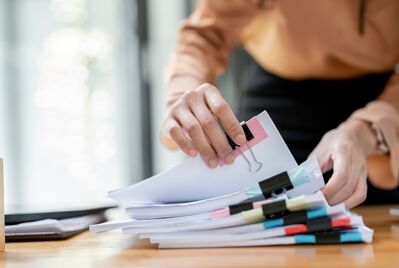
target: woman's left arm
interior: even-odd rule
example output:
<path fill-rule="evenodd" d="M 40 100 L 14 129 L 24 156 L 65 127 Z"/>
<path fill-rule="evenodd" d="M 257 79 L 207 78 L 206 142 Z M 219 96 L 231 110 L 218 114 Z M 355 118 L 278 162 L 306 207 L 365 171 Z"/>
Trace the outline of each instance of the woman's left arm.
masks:
<path fill-rule="evenodd" d="M 324 172 L 333 169 L 333 174 L 323 191 L 330 205 L 344 202 L 347 207 L 351 208 L 363 202 L 367 195 L 367 181 L 368 173 L 373 175 L 370 180 L 375 185 L 381 188 L 395 188 L 398 184 L 399 178 L 399 73 L 394 73 L 389 81 L 384 91 L 378 99 L 369 103 L 363 108 L 356 111 L 344 122 L 338 127 L 325 134 L 318 145 L 311 154 L 317 158 Z"/>

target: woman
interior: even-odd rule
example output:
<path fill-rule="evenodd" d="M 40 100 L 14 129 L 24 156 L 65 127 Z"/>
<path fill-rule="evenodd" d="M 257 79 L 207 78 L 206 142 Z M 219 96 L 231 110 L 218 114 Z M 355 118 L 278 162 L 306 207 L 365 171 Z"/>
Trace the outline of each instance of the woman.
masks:
<path fill-rule="evenodd" d="M 214 84 L 227 65 L 229 53 L 233 47 L 241 43 L 254 59 L 250 82 L 241 99 L 240 112 L 243 120 L 267 109 L 298 162 L 305 160 L 309 154 L 316 156 L 324 172 L 334 170 L 323 192 L 331 205 L 344 202 L 349 209 L 363 202 L 368 194 L 368 202 L 399 202 L 398 182 L 399 170 L 399 74 L 394 72 L 395 64 L 399 63 L 399 1 L 383 0 L 331 0 L 327 1 L 311 0 L 300 1 L 290 0 L 261 1 L 255 0 L 201 0 L 192 16 L 182 26 L 169 70 L 168 81 L 167 113 L 162 128 L 161 139 L 169 147 L 177 146 L 190 156 L 200 155 L 210 168 L 216 168 L 218 156 L 230 164 L 235 160 L 220 124 L 237 144 L 243 144 L 245 140 L 239 121 Z M 394 190 L 383 191 L 378 188 Z"/>

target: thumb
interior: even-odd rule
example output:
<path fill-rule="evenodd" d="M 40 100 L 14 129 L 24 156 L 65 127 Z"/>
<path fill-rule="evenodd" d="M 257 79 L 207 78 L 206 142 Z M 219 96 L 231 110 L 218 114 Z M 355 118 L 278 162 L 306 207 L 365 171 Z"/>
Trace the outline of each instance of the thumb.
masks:
<path fill-rule="evenodd" d="M 315 149 L 309 154 L 308 158 L 314 157 L 315 158 L 316 158 L 319 164 L 321 171 L 324 173 L 331 170 L 333 167 L 333 161 L 331 157 L 331 155 L 329 151 L 323 144 L 318 144 Z"/>

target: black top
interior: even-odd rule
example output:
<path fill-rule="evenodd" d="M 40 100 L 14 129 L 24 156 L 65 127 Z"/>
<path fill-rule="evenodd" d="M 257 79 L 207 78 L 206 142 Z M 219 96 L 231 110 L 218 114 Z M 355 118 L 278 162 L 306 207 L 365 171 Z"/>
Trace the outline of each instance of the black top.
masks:
<path fill-rule="evenodd" d="M 242 100 L 240 104 L 239 115 L 241 120 L 251 118 L 264 110 L 268 112 L 298 163 L 304 162 L 326 132 L 335 128 L 344 121 L 356 110 L 364 106 L 369 102 L 375 100 L 382 92 L 392 72 L 373 74 L 350 79 L 331 80 L 325 79 L 293 80 L 284 79 L 265 70 L 253 61 L 250 73 L 249 84 L 243 92 Z M 399 203 L 399 189 L 387 191 L 377 189 L 370 184 L 366 203 Z"/>

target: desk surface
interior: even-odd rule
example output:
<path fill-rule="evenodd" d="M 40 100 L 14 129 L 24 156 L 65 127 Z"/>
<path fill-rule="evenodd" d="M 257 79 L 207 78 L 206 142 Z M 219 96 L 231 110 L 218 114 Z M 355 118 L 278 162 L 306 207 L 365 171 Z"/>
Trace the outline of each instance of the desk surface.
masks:
<path fill-rule="evenodd" d="M 328 266 L 345 267 L 375 266 L 382 267 L 399 267 L 399 220 L 389 216 L 388 212 L 389 206 L 365 206 L 354 210 L 364 216 L 366 224 L 375 230 L 375 238 L 373 244 L 322 245 L 288 246 L 241 248 L 217 249 L 209 249 L 159 250 L 150 246 L 147 242 L 135 240 L 132 236 L 125 236 L 117 232 L 105 233 L 96 235 L 87 232 L 65 241 L 18 243 L 7 243 L 5 253 L 0 253 L 0 267 L 125 267 L 231 267 L 324 267 Z"/>

